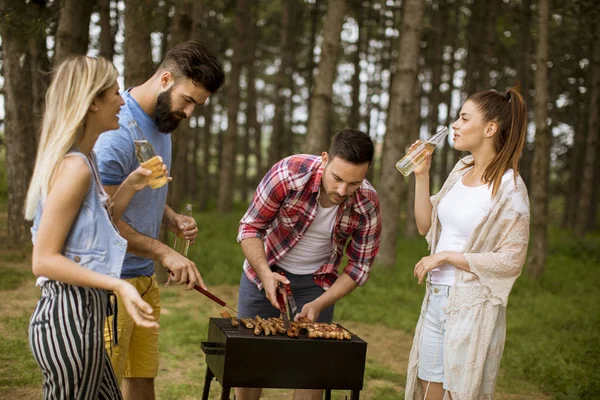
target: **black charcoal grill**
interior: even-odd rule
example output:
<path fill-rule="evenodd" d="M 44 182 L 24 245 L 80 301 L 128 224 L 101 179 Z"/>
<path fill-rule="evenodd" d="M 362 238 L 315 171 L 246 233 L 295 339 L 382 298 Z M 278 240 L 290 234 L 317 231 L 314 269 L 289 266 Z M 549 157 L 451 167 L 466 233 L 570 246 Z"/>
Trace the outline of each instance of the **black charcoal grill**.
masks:
<path fill-rule="evenodd" d="M 211 318 L 209 322 L 208 337 L 207 342 L 202 342 L 202 349 L 206 355 L 207 366 L 202 399 L 207 400 L 212 379 L 216 378 L 222 386 L 221 400 L 230 399 L 230 388 L 235 387 L 305 389 L 325 389 L 326 399 L 330 399 L 331 390 L 351 390 L 351 400 L 358 400 L 362 388 L 366 357 L 367 343 L 353 334 L 351 340 L 309 339 L 304 333 L 295 339 L 282 335 L 270 336 L 255 336 L 252 330 L 242 326 L 232 327 L 230 319 L 220 318 Z"/>

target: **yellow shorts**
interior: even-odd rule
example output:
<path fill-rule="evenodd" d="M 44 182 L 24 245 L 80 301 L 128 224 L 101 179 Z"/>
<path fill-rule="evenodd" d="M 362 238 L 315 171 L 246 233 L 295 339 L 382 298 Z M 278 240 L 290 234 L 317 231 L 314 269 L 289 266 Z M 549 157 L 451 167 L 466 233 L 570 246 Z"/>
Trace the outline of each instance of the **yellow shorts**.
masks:
<path fill-rule="evenodd" d="M 142 328 L 137 326 L 127 311 L 121 299 L 117 295 L 118 301 L 118 315 L 117 324 L 118 344 L 114 345 L 112 338 L 113 316 L 109 317 L 105 326 L 105 345 L 118 381 L 120 386 L 123 378 L 152 378 L 157 377 L 159 361 L 158 357 L 159 345 L 159 328 Z M 133 285 L 138 291 L 143 300 L 153 308 L 153 315 L 158 322 L 161 308 L 158 286 L 155 275 L 150 277 L 144 276 L 124 280 Z"/>

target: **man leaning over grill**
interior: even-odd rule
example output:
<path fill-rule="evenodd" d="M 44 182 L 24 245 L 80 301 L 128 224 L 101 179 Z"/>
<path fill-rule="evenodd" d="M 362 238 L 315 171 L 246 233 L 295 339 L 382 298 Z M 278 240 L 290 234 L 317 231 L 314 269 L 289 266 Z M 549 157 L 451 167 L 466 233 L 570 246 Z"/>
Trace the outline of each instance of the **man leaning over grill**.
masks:
<path fill-rule="evenodd" d="M 280 312 L 276 297 L 276 286 L 289 280 L 299 312 L 294 318 L 307 317 L 314 321 L 332 323 L 334 304 L 366 281 L 379 248 L 381 227 L 379 203 L 377 193 L 365 177 L 372 163 L 375 145 L 367 134 L 356 130 L 342 130 L 335 135 L 328 151 L 319 156 L 302 154 L 288 157 L 276 163 L 263 178 L 246 213 L 240 221 L 238 240 L 246 257 L 240 282 L 238 311 L 245 316 L 278 317 Z M 248 388 L 236 388 L 235 392 L 238 400 L 260 399 L 262 389 Z M 322 390 L 297 390 L 293 399 L 322 399 Z M 344 247 L 349 259 L 342 273 L 337 272 L 344 253 Z"/>

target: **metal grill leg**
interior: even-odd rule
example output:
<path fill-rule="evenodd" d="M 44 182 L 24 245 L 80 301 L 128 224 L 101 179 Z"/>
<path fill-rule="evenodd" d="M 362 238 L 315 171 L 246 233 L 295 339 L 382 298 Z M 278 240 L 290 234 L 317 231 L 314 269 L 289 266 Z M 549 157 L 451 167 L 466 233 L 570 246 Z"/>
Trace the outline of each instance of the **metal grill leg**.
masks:
<path fill-rule="evenodd" d="M 211 382 L 214 377 L 214 375 L 212 371 L 208 365 L 207 364 L 204 385 L 202 396 L 202 400 L 208 400 Z"/>
<path fill-rule="evenodd" d="M 331 389 L 326 389 L 325 392 L 325 400 L 331 400 Z"/>
<path fill-rule="evenodd" d="M 351 400 L 359 400 L 360 392 L 360 390 L 352 390 L 351 396 Z"/>
<path fill-rule="evenodd" d="M 221 400 L 230 400 L 230 392 L 231 388 L 229 387 L 222 387 L 222 389 Z"/>

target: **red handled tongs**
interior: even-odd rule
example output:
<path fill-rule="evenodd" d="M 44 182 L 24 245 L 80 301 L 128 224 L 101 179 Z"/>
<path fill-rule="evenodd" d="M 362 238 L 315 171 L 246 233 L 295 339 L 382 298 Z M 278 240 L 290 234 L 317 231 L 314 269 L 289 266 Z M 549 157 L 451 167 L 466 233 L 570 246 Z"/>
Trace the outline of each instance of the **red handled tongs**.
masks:
<path fill-rule="evenodd" d="M 216 303 L 223 307 L 225 307 L 234 312 L 236 316 L 238 315 L 243 318 L 247 318 L 247 317 L 241 314 L 236 310 L 226 304 L 223 300 L 206 290 L 202 289 L 198 284 L 194 284 L 194 289 L 210 299 Z M 173 275 L 172 271 L 171 271 L 167 268 L 166 267 L 167 272 L 171 275 Z"/>
<path fill-rule="evenodd" d="M 280 282 L 276 292 L 277 300 L 280 308 L 282 321 L 286 330 L 290 327 L 290 321 L 292 317 L 297 310 L 297 306 L 293 296 L 290 284 L 285 284 Z M 278 271 L 279 274 L 285 277 L 284 271 Z"/>

